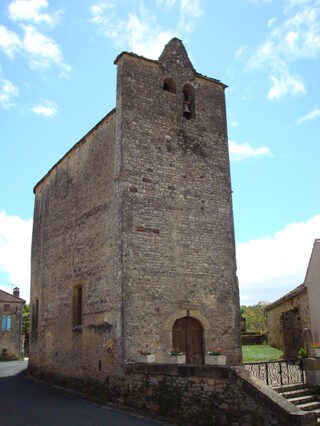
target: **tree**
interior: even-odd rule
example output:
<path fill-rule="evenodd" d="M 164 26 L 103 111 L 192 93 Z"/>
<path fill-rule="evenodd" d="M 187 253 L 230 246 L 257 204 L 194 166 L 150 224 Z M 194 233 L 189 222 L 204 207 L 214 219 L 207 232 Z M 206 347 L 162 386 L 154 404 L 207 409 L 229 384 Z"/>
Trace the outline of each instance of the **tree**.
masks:
<path fill-rule="evenodd" d="M 265 308 L 270 303 L 261 301 L 257 303 L 259 304 L 248 306 L 241 306 L 240 310 L 243 317 L 246 318 L 246 330 L 249 332 L 254 332 L 263 334 L 267 332 L 267 321 Z"/>
<path fill-rule="evenodd" d="M 29 332 L 30 314 L 30 305 L 28 304 L 24 304 L 23 307 L 23 312 L 22 327 L 22 331 L 23 335 L 27 335 Z"/>

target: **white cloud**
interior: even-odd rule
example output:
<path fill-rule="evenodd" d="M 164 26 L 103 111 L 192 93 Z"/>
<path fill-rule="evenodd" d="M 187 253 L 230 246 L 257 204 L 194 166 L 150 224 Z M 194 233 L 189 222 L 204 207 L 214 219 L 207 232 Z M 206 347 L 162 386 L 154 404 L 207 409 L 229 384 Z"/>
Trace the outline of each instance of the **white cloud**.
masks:
<path fill-rule="evenodd" d="M 228 112 L 228 126 L 232 127 L 234 128 L 239 127 L 239 123 L 235 118 L 233 113 L 232 112 Z"/>
<path fill-rule="evenodd" d="M 273 17 L 269 19 L 267 23 L 267 26 L 270 27 L 276 22 L 277 18 L 278 17 Z"/>
<path fill-rule="evenodd" d="M 238 121 L 234 119 L 230 119 L 229 121 L 229 125 L 234 128 L 235 128 L 239 127 L 239 123 Z"/>
<path fill-rule="evenodd" d="M 250 3 L 256 4 L 267 3 L 271 3 L 271 0 L 246 0 Z"/>
<path fill-rule="evenodd" d="M 165 6 L 165 11 L 172 11 L 173 6 L 179 3 L 179 11 L 175 28 L 162 28 L 159 24 L 155 14 L 151 13 L 141 2 L 138 10 L 130 11 L 126 19 L 119 19 L 117 15 L 116 3 L 113 1 L 101 1 L 92 5 L 90 8 L 91 22 L 95 24 L 100 32 L 113 41 L 118 46 L 127 46 L 126 49 L 147 57 L 155 59 L 159 57 L 164 45 L 173 37 L 185 33 L 190 32 L 193 28 L 196 21 L 202 15 L 202 11 L 200 7 L 200 0 L 179 0 L 179 2 L 167 0 L 158 0 L 155 4 L 159 7 Z"/>
<path fill-rule="evenodd" d="M 243 56 L 246 52 L 246 48 L 245 47 L 241 47 L 239 48 L 238 48 L 235 54 L 236 59 L 238 59 Z"/>
<path fill-rule="evenodd" d="M 298 61 L 317 57 L 320 52 L 320 4 L 319 0 L 290 0 L 286 5 L 284 9 L 285 18 L 281 22 L 277 19 L 278 25 L 275 25 L 275 19 L 269 20 L 270 32 L 266 40 L 256 50 L 249 59 L 247 64 L 249 68 L 254 69 L 260 68 L 265 70 L 271 70 L 271 80 L 273 85 L 269 91 L 268 98 L 273 99 L 282 95 L 290 94 L 303 93 L 307 92 L 300 75 L 292 76 L 289 70 L 290 64 Z"/>
<path fill-rule="evenodd" d="M 202 16 L 203 12 L 200 5 L 200 0 L 180 0 L 180 17 L 179 28 L 183 31 L 192 31 L 192 30 L 197 19 L 198 19 Z"/>
<path fill-rule="evenodd" d="M 319 107 L 315 107 L 312 111 L 305 115 L 301 117 L 297 120 L 297 124 L 300 125 L 304 123 L 305 121 L 309 121 L 314 119 L 318 117 L 320 117 L 320 109 Z"/>
<path fill-rule="evenodd" d="M 300 222 L 289 224 L 283 229 L 279 231 L 273 236 L 249 241 L 249 242 L 237 244 L 237 259 L 239 283 L 241 292 L 245 298 L 247 294 L 254 293 L 256 301 L 261 300 L 261 294 L 268 294 L 267 300 L 273 301 L 275 288 L 279 294 L 275 297 L 285 294 L 289 290 L 294 288 L 303 282 L 311 253 L 314 240 L 320 237 L 320 213 L 306 222 Z M 264 295 L 263 299 L 267 299 Z"/>
<path fill-rule="evenodd" d="M 157 5 L 161 5 L 164 4 L 166 8 L 170 9 L 175 5 L 176 1 L 177 0 L 155 0 L 157 1 Z"/>
<path fill-rule="evenodd" d="M 111 39 L 118 45 L 127 45 L 131 51 L 147 57 L 156 59 L 160 54 L 164 45 L 174 36 L 170 31 L 163 31 L 158 24 L 155 16 L 141 5 L 140 6 L 139 14 L 135 12 L 129 13 L 128 17 L 126 21 L 117 19 L 115 9 L 113 3 L 107 2 L 100 2 L 90 8 L 91 16 L 91 22 L 97 24 L 98 28 L 106 37 Z"/>
<path fill-rule="evenodd" d="M 287 73 L 283 73 L 279 78 L 272 76 L 270 77 L 272 81 L 272 86 L 269 91 L 267 97 L 271 100 L 280 98 L 289 93 L 293 95 L 296 95 L 301 93 L 305 93 L 306 91 L 305 87 L 299 76 L 292 76 Z"/>
<path fill-rule="evenodd" d="M 30 277 L 30 259 L 31 247 L 32 225 L 32 220 L 25 220 L 17 216 L 9 216 L 3 210 L 0 214 L 0 270 L 9 275 L 9 281 L 21 288 L 21 297 L 29 299 Z"/>
<path fill-rule="evenodd" d="M 43 13 L 42 9 L 48 9 L 48 0 L 14 0 L 8 5 L 9 18 L 14 21 L 18 21 L 22 22 L 26 21 L 38 24 L 44 23 L 50 26 L 54 26 L 61 12 L 56 12 L 55 14 L 51 15 L 47 13 Z"/>
<path fill-rule="evenodd" d="M 21 25 L 25 32 L 23 42 L 24 50 L 28 57 L 31 69 L 46 69 L 53 63 L 59 67 L 62 75 L 66 76 L 71 72 L 71 67 L 63 62 L 63 58 L 61 50 L 54 40 L 46 36 L 40 32 L 32 25 Z"/>
<path fill-rule="evenodd" d="M 19 51 L 22 45 L 22 43 L 18 35 L 14 32 L 8 29 L 4 26 L 0 24 L 0 47 L 5 53 L 8 57 L 13 58 L 15 53 Z"/>
<path fill-rule="evenodd" d="M 13 21 L 17 21 L 24 34 L 21 38 L 17 33 L 12 31 L 1 25 L 0 26 L 0 47 L 9 57 L 13 58 L 16 53 L 22 54 L 28 61 L 31 69 L 42 70 L 46 69 L 54 64 L 60 68 L 60 76 L 69 77 L 72 67 L 64 62 L 62 52 L 57 43 L 51 38 L 45 35 L 36 25 L 43 24 L 52 28 L 57 21 L 61 11 L 58 11 L 53 14 L 42 13 L 43 8 L 48 8 L 48 4 L 47 0 L 14 0 L 9 4 L 8 9 L 9 18 Z M 24 22 L 32 22 L 27 24 Z"/>
<path fill-rule="evenodd" d="M 14 102 L 12 102 L 12 98 L 16 97 L 19 95 L 19 91 L 18 87 L 13 84 L 13 83 L 9 81 L 4 79 L 0 79 L 0 103 L 3 109 L 9 109 L 15 106 Z"/>
<path fill-rule="evenodd" d="M 51 101 L 47 100 L 41 100 L 43 101 L 39 104 L 34 106 L 30 109 L 34 114 L 39 115 L 45 116 L 51 118 L 55 117 L 58 111 L 57 112 L 57 107 L 55 103 Z"/>
<path fill-rule="evenodd" d="M 231 140 L 229 140 L 229 149 L 230 157 L 231 161 L 240 161 L 251 157 L 272 156 L 272 154 L 269 148 L 267 147 L 254 148 L 249 145 L 248 143 L 238 144 L 235 142 Z"/>

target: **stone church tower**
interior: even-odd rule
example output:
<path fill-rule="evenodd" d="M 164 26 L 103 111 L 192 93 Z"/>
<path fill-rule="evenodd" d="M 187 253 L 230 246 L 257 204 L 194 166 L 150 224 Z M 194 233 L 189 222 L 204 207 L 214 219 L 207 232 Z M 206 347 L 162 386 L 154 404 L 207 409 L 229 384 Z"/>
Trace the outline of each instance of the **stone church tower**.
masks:
<path fill-rule="evenodd" d="M 64 156 L 35 187 L 35 201 L 32 255 L 32 277 L 31 300 L 32 311 L 30 363 L 32 367 L 65 375 L 101 378 L 121 374 L 125 362 L 139 360 L 138 350 L 145 350 L 155 354 L 157 364 L 169 361 L 168 350 L 173 346 L 187 353 L 187 364 L 205 363 L 205 352 L 208 347 L 222 345 L 229 365 L 241 363 L 240 318 L 236 265 L 224 90 L 226 86 L 217 80 L 203 76 L 195 71 L 181 41 L 175 38 L 169 42 L 158 60 L 150 60 L 125 51 L 117 57 L 117 107 L 105 117 Z"/>

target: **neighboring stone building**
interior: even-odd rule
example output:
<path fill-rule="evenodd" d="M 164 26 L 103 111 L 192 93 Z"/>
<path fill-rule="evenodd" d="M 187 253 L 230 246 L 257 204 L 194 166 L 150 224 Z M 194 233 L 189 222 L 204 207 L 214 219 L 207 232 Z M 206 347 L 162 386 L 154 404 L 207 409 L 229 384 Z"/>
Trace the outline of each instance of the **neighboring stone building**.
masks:
<path fill-rule="evenodd" d="M 296 357 L 300 347 L 307 344 L 306 339 L 309 332 L 311 339 L 316 342 L 320 341 L 320 312 L 319 308 L 320 304 L 320 240 L 316 238 L 313 248 L 305 278 L 304 283 L 266 307 L 268 327 L 268 340 L 269 344 L 283 350 L 285 358 Z"/>
<path fill-rule="evenodd" d="M 310 328 L 309 310 L 307 289 L 304 283 L 271 304 L 266 307 L 268 330 L 268 343 L 272 346 L 284 350 L 284 358 L 293 358 L 297 357 L 299 349 L 303 344 L 303 328 Z"/>
<path fill-rule="evenodd" d="M 314 342 L 320 343 L 320 239 L 316 239 L 314 243 L 313 248 L 308 267 L 305 279 L 305 284 L 308 291 L 309 307 L 312 337 Z"/>
<path fill-rule="evenodd" d="M 206 347 L 222 344 L 229 365 L 238 365 L 241 361 L 240 319 L 238 285 L 237 281 L 225 103 L 225 84 L 195 72 L 181 41 L 175 38 L 169 42 L 158 60 L 150 60 L 125 51 L 114 60 L 117 67 L 117 106 L 70 150 L 44 177 L 34 188 L 35 199 L 32 258 L 30 367 L 64 375 L 102 379 L 108 376 L 121 375 L 127 362 L 140 359 L 138 350 L 147 350 L 155 355 L 157 364 L 169 361 L 168 350 L 173 346 L 187 353 L 187 364 L 203 364 Z"/>
<path fill-rule="evenodd" d="M 0 359 L 5 354 L 7 359 L 11 359 L 20 358 L 21 354 L 22 340 L 22 317 L 24 300 L 19 297 L 19 290 L 16 286 L 13 291 L 13 295 L 10 294 L 0 289 L 0 316 L 1 320 L 0 341 Z"/>

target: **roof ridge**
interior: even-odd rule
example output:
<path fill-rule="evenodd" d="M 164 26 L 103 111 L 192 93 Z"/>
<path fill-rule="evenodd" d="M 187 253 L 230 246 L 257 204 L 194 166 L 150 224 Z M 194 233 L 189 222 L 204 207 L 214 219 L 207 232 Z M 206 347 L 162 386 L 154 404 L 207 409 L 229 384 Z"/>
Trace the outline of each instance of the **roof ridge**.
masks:
<path fill-rule="evenodd" d="M 0 292 L 4 293 L 9 296 L 15 299 L 25 302 L 25 300 L 19 297 L 12 295 L 14 294 L 8 293 L 8 292 L 1 289 L 0 288 Z M 0 300 L 1 302 L 1 297 Z"/>

